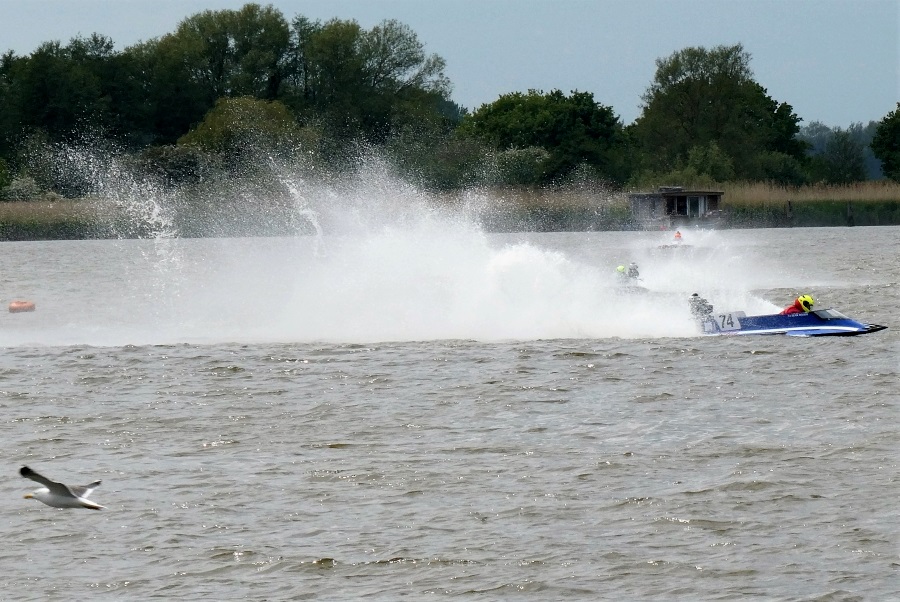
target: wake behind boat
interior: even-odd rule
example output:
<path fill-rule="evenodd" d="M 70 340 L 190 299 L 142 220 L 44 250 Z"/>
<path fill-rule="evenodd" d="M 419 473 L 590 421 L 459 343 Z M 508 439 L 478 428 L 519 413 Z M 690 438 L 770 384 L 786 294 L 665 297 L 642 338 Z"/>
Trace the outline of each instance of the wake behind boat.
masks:
<path fill-rule="evenodd" d="M 834 309 L 810 310 L 806 313 L 748 316 L 742 311 L 708 313 L 699 319 L 703 332 L 705 336 L 763 334 L 779 334 L 808 337 L 821 336 L 851 336 L 872 333 L 888 328 L 882 325 L 863 323 L 849 317 Z"/>

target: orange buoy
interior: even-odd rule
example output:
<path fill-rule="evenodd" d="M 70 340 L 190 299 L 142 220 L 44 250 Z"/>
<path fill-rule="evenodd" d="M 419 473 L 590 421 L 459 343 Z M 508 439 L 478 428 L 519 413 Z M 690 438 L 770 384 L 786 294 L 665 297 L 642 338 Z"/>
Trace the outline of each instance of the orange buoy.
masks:
<path fill-rule="evenodd" d="M 26 312 L 30 312 L 35 310 L 35 303 L 28 301 L 12 301 L 9 306 L 9 312 L 12 313 Z"/>

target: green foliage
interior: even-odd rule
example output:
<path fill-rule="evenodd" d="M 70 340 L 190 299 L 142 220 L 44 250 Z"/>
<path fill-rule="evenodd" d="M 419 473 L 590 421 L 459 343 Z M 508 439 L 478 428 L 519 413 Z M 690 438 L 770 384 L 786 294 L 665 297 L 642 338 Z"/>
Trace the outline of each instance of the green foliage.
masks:
<path fill-rule="evenodd" d="M 697 174 L 709 176 L 713 181 L 724 182 L 734 178 L 735 172 L 732 159 L 718 147 L 715 141 L 711 141 L 705 146 L 696 146 L 690 149 L 688 156 L 687 166 L 694 169 Z"/>
<path fill-rule="evenodd" d="M 539 184 L 545 180 L 545 174 L 551 159 L 551 154 L 544 148 L 533 146 L 524 148 L 510 148 L 506 150 L 497 152 L 493 157 L 494 163 L 492 171 L 487 177 L 487 183 L 493 184 L 520 185 L 530 186 Z"/>
<path fill-rule="evenodd" d="M 761 164 L 753 159 L 762 153 L 775 152 L 802 160 L 806 146 L 796 138 L 799 119 L 788 104 L 779 104 L 768 96 L 765 89 L 754 81 L 749 67 L 750 57 L 741 44 L 731 46 L 719 46 L 710 50 L 694 47 L 683 49 L 664 59 L 657 60 L 657 69 L 654 80 L 643 97 L 644 107 L 641 117 L 636 121 L 633 133 L 643 151 L 642 158 L 644 168 L 659 171 L 677 168 L 686 162 L 692 149 L 706 147 L 713 142 L 732 161 L 737 179 L 766 179 L 773 175 L 760 170 Z"/>
<path fill-rule="evenodd" d="M 27 175 L 23 175 L 12 179 L 6 187 L 0 189 L 0 199 L 7 201 L 31 201 L 42 198 L 43 192 L 34 179 Z"/>
<path fill-rule="evenodd" d="M 249 97 L 220 99 L 197 127 L 179 139 L 179 146 L 194 146 L 208 153 L 221 156 L 230 169 L 235 169 L 240 161 L 250 154 L 264 153 L 291 154 L 297 148 L 304 136 L 289 110 L 281 102 L 259 100 Z"/>
<path fill-rule="evenodd" d="M 417 125 L 409 125 L 400 129 L 388 140 L 385 149 L 391 164 L 400 176 L 424 189 L 445 190 L 462 188 L 480 183 L 482 166 L 486 151 L 482 145 L 473 140 L 460 138 L 443 131 L 437 122 L 424 122 Z"/>
<path fill-rule="evenodd" d="M 752 172 L 758 174 L 758 181 L 770 182 L 780 185 L 799 186 L 808 182 L 807 172 L 804 163 L 793 156 L 775 151 L 762 151 L 752 158 L 754 165 Z"/>
<path fill-rule="evenodd" d="M 425 55 L 423 44 L 409 27 L 395 20 L 386 20 L 366 32 L 356 21 L 331 20 L 323 24 L 299 17 L 292 22 L 290 50 L 286 59 L 289 70 L 282 89 L 284 100 L 303 119 L 312 119 L 322 122 L 330 134 L 340 139 L 360 139 L 381 145 L 393 132 L 424 119 L 436 119 L 446 107 L 450 84 L 443 72 L 445 61 L 436 55 Z"/>
<path fill-rule="evenodd" d="M 823 181 L 829 184 L 847 184 L 866 180 L 864 157 L 862 146 L 846 131 L 838 129 L 826 144 L 824 151 L 818 158 L 823 172 Z"/>
<path fill-rule="evenodd" d="M 819 122 L 815 121 L 801 128 L 797 138 L 808 145 L 807 155 L 810 159 L 809 166 L 810 180 L 815 181 L 829 181 L 828 173 L 829 169 L 826 153 L 828 145 L 841 132 L 853 143 L 861 148 L 864 171 L 863 179 L 874 180 L 881 179 L 884 175 L 881 168 L 881 163 L 874 155 L 871 145 L 879 122 L 871 121 L 865 126 L 861 123 L 853 123 L 845 130 L 838 128 L 833 129 Z"/>
<path fill-rule="evenodd" d="M 871 146 L 874 155 L 882 162 L 882 166 L 885 176 L 895 181 L 900 181 L 900 102 L 898 102 L 897 107 L 879 122 L 872 141 Z"/>
<path fill-rule="evenodd" d="M 27 59 L 11 64 L 9 76 L 13 83 L 7 95 L 8 107 L 16 116 L 20 128 L 24 131 L 34 128 L 44 128 L 54 140 L 62 140 L 72 135 L 85 125 L 87 116 L 103 114 L 110 109 L 102 93 L 101 81 L 94 69 L 93 57 L 84 53 L 81 44 L 76 41 L 69 47 L 61 47 L 58 42 L 44 43 Z"/>
<path fill-rule="evenodd" d="M 64 142 L 78 137 L 85 132 L 102 132 L 108 136 L 130 137 L 140 127 L 141 107 L 144 100 L 137 85 L 141 76 L 133 71 L 123 56 L 114 53 L 112 41 L 95 33 L 88 38 L 75 38 L 65 47 L 56 42 L 43 44 L 28 57 L 17 57 L 9 53 L 0 60 L 0 101 L 4 107 L 0 117 L 0 155 L 12 158 L 30 133 L 41 129 L 52 142 Z"/>
<path fill-rule="evenodd" d="M 8 186 L 12 181 L 12 175 L 6 162 L 3 158 L 0 158 L 0 192 L 4 188 Z"/>
<path fill-rule="evenodd" d="M 720 184 L 707 174 L 699 173 L 694 167 L 686 166 L 665 171 L 655 172 L 651 170 L 646 170 L 634 173 L 628 183 L 628 188 L 646 190 L 656 189 L 662 186 L 670 186 L 675 185 L 698 189 L 714 189 Z"/>
<path fill-rule="evenodd" d="M 196 183 L 216 172 L 217 164 L 216 157 L 195 146 L 158 145 L 149 147 L 135 155 L 135 163 L 145 172 L 153 175 L 168 185 L 177 185 L 185 183 Z"/>
<path fill-rule="evenodd" d="M 63 173 L 40 149 L 90 138 L 99 144 L 114 139 L 117 152 L 132 151 L 138 165 L 170 183 L 191 183 L 224 167 L 231 172 L 248 163 L 249 153 L 302 153 L 339 171 L 361 145 L 382 149 L 399 172 L 422 187 L 444 189 L 483 184 L 543 186 L 575 182 L 711 187 L 728 180 L 765 181 L 798 186 L 813 180 L 840 184 L 881 176 L 878 158 L 888 176 L 900 182 L 900 106 L 878 123 L 833 130 L 815 122 L 801 131 L 791 105 L 777 102 L 753 79 L 749 55 L 741 45 L 683 49 L 657 61 L 655 75 L 645 94 L 642 114 L 635 123 L 623 128 L 613 111 L 586 92 L 511 92 L 469 114 L 451 100 L 444 59 L 429 53 L 410 26 L 388 19 L 367 30 L 354 20 L 314 21 L 297 14 L 290 22 L 276 8 L 250 3 L 237 10 L 208 10 L 185 18 L 172 33 L 115 52 L 113 41 L 99 34 L 43 44 L 28 56 L 0 55 L 0 183 L 20 197 L 51 190 L 74 197 L 85 192 L 88 182 Z"/>
<path fill-rule="evenodd" d="M 248 4 L 239 10 L 204 11 L 182 21 L 174 33 L 126 49 L 122 57 L 125 68 L 135 74 L 137 86 L 142 96 L 141 102 L 133 104 L 133 109 L 141 118 L 138 128 L 146 132 L 143 140 L 170 145 L 202 119 L 219 98 L 250 95 L 262 99 L 275 99 L 284 76 L 282 64 L 288 49 L 289 35 L 288 24 L 280 12 L 270 6 L 263 8 L 256 4 Z"/>
<path fill-rule="evenodd" d="M 389 19 L 366 31 L 354 21 L 333 20 L 324 24 L 297 17 L 290 25 L 278 10 L 250 3 L 237 10 L 204 11 L 184 19 L 173 33 L 114 52 L 112 41 L 97 35 L 75 39 L 66 47 L 56 42 L 44 44 L 29 57 L 16 57 L 9 53 L 0 60 L 0 99 L 5 109 L 0 115 L 0 157 L 12 157 L 20 140 L 37 128 L 46 131 L 52 143 L 76 137 L 87 129 L 119 138 L 138 150 L 150 144 L 171 145 L 198 123 L 220 98 L 251 97 L 264 100 L 281 100 L 306 123 L 321 126 L 339 140 L 383 143 L 396 128 L 425 119 L 451 124 L 458 120 L 449 101 L 450 84 L 443 72 L 445 62 L 436 55 L 427 55 L 415 33 L 406 25 Z"/>
<path fill-rule="evenodd" d="M 432 153 L 427 159 L 428 170 L 422 173 L 427 177 L 424 182 L 425 186 L 439 190 L 460 189 L 479 184 L 481 179 L 481 169 L 486 149 L 476 142 L 451 136 L 444 138 L 432 148 Z"/>
<path fill-rule="evenodd" d="M 288 50 L 289 27 L 281 12 L 271 6 L 263 8 L 256 4 L 248 4 L 239 10 L 205 11 L 187 18 L 180 23 L 175 33 L 165 37 L 161 43 L 172 47 L 188 67 L 187 73 L 191 81 L 199 86 L 211 101 L 221 98 L 249 95 L 266 99 L 275 98 L 281 79 L 280 62 Z"/>
<path fill-rule="evenodd" d="M 658 59 L 654 80 L 643 97 L 644 107 L 642 114 L 635 124 L 635 132 L 644 148 L 653 148 L 657 151 L 647 157 L 650 167 L 658 169 L 672 167 L 685 160 L 691 148 L 724 138 L 740 99 L 743 105 L 744 88 L 753 81 L 749 66 L 749 55 L 738 45 L 731 47 L 720 46 L 710 51 L 696 47 L 686 48 L 665 59 Z M 723 145 L 727 152 L 729 145 Z"/>
<path fill-rule="evenodd" d="M 126 49 L 122 59 L 136 73 L 145 74 L 137 84 L 144 103 L 132 105 L 139 121 L 135 129 L 147 143 L 172 144 L 203 118 L 204 114 L 213 106 L 214 101 L 192 74 L 191 62 L 179 46 L 175 37 L 165 36 L 160 40 L 152 40 Z"/>
<path fill-rule="evenodd" d="M 885 177 L 881 168 L 881 163 L 875 156 L 872 150 L 871 146 L 878 124 L 876 121 L 871 121 L 865 126 L 860 122 L 853 123 L 848 127 L 847 131 L 854 140 L 862 146 L 863 150 L 863 156 L 865 167 L 865 178 L 871 180 L 878 180 Z"/>
<path fill-rule="evenodd" d="M 798 139 L 806 143 L 808 155 L 816 155 L 824 152 L 825 146 L 833 134 L 833 130 L 826 125 L 818 121 L 814 121 L 801 128 L 797 135 Z"/>
<path fill-rule="evenodd" d="M 595 102 L 591 93 L 574 92 L 567 98 L 559 89 L 546 94 L 531 89 L 527 94 L 516 93 L 503 95 L 495 102 L 482 106 L 471 115 L 464 118 L 459 130 L 461 135 L 480 140 L 500 151 L 513 149 L 542 148 L 550 155 L 541 162 L 542 180 L 546 182 L 561 178 L 583 162 L 594 166 L 610 180 L 617 180 L 620 174 L 615 173 L 613 155 L 622 131 L 621 125 L 611 108 Z"/>
<path fill-rule="evenodd" d="M 734 179 L 735 172 L 731 158 L 721 150 L 715 142 L 711 142 L 704 146 L 696 146 L 690 149 L 686 162 L 671 169 L 656 171 L 648 169 L 635 173 L 628 184 L 633 188 L 651 189 L 674 184 L 695 188 L 717 188 L 721 183 Z"/>

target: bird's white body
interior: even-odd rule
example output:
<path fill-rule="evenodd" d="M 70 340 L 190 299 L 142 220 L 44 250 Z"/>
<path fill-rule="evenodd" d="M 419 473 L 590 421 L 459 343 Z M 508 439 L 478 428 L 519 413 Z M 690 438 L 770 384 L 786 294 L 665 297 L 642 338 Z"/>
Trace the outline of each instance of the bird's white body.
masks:
<path fill-rule="evenodd" d="M 49 480 L 26 466 L 20 469 L 21 476 L 28 478 L 46 486 L 23 496 L 27 499 L 35 499 L 49 506 L 57 508 L 84 508 L 96 510 L 105 508 L 87 498 L 96 487 L 100 485 L 101 481 L 97 481 L 85 486 L 69 486 Z"/>
<path fill-rule="evenodd" d="M 77 508 L 82 507 L 90 509 L 102 509 L 104 507 L 81 496 L 63 497 L 52 494 L 48 488 L 41 488 L 23 496 L 27 499 L 35 499 L 49 506 L 60 508 Z"/>

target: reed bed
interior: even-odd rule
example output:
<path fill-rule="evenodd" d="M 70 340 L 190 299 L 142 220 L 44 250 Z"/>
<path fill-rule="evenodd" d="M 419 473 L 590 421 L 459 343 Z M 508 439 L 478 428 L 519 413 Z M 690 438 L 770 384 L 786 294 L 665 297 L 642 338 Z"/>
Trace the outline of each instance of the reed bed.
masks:
<path fill-rule="evenodd" d="M 64 199 L 49 201 L 20 201 L 0 202 L 0 223 L 52 222 L 87 221 L 94 219 L 94 213 L 87 202 L 77 200 Z"/>
<path fill-rule="evenodd" d="M 109 237 L 98 225 L 97 214 L 90 204 L 81 200 L 55 199 L 51 200 L 21 201 L 0 202 L 0 240 L 61 240 Z"/>
<path fill-rule="evenodd" d="M 721 227 L 843 226 L 848 225 L 900 225 L 900 183 L 889 181 L 869 181 L 851 185 L 786 187 L 762 183 L 725 183 L 718 187 L 724 194 L 721 207 L 727 216 Z M 582 185 L 544 189 L 520 187 L 503 187 L 437 194 L 438 201 L 451 205 L 473 201 L 473 196 L 483 198 L 482 219 L 485 227 L 492 230 L 565 230 L 630 229 L 633 225 L 626 192 Z M 106 206 L 104 211 L 90 199 L 58 199 L 0 202 L 0 240 L 36 240 L 129 237 L 146 235 L 139 224 L 129 224 L 127 216 L 119 214 L 115 207 Z"/>
<path fill-rule="evenodd" d="M 843 202 L 880 203 L 900 202 L 900 183 L 886 180 L 868 181 L 854 184 L 837 186 L 821 185 L 812 185 L 797 187 L 788 187 L 762 183 L 725 183 L 721 188 L 724 192 L 723 203 L 724 207 L 749 206 L 764 206 L 779 205 L 787 203 Z"/>
<path fill-rule="evenodd" d="M 792 187 L 753 182 L 729 182 L 713 187 L 723 191 L 722 208 L 784 205 L 789 201 L 793 203 L 840 202 L 881 203 L 900 203 L 900 183 L 887 180 L 862 182 L 848 185 L 811 185 Z M 557 210 L 577 210 L 592 207 L 628 207 L 627 193 L 592 188 L 575 187 L 571 188 L 536 189 L 526 188 L 495 188 L 488 191 L 489 196 L 503 204 L 519 207 L 524 210 L 544 209 Z"/>
<path fill-rule="evenodd" d="M 526 211 L 542 210 L 559 211 L 576 211 L 588 209 L 623 207 L 628 207 L 627 196 L 624 192 L 613 192 L 600 188 L 578 187 L 537 188 L 515 187 L 489 188 L 484 191 L 486 197 L 499 205 Z"/>

